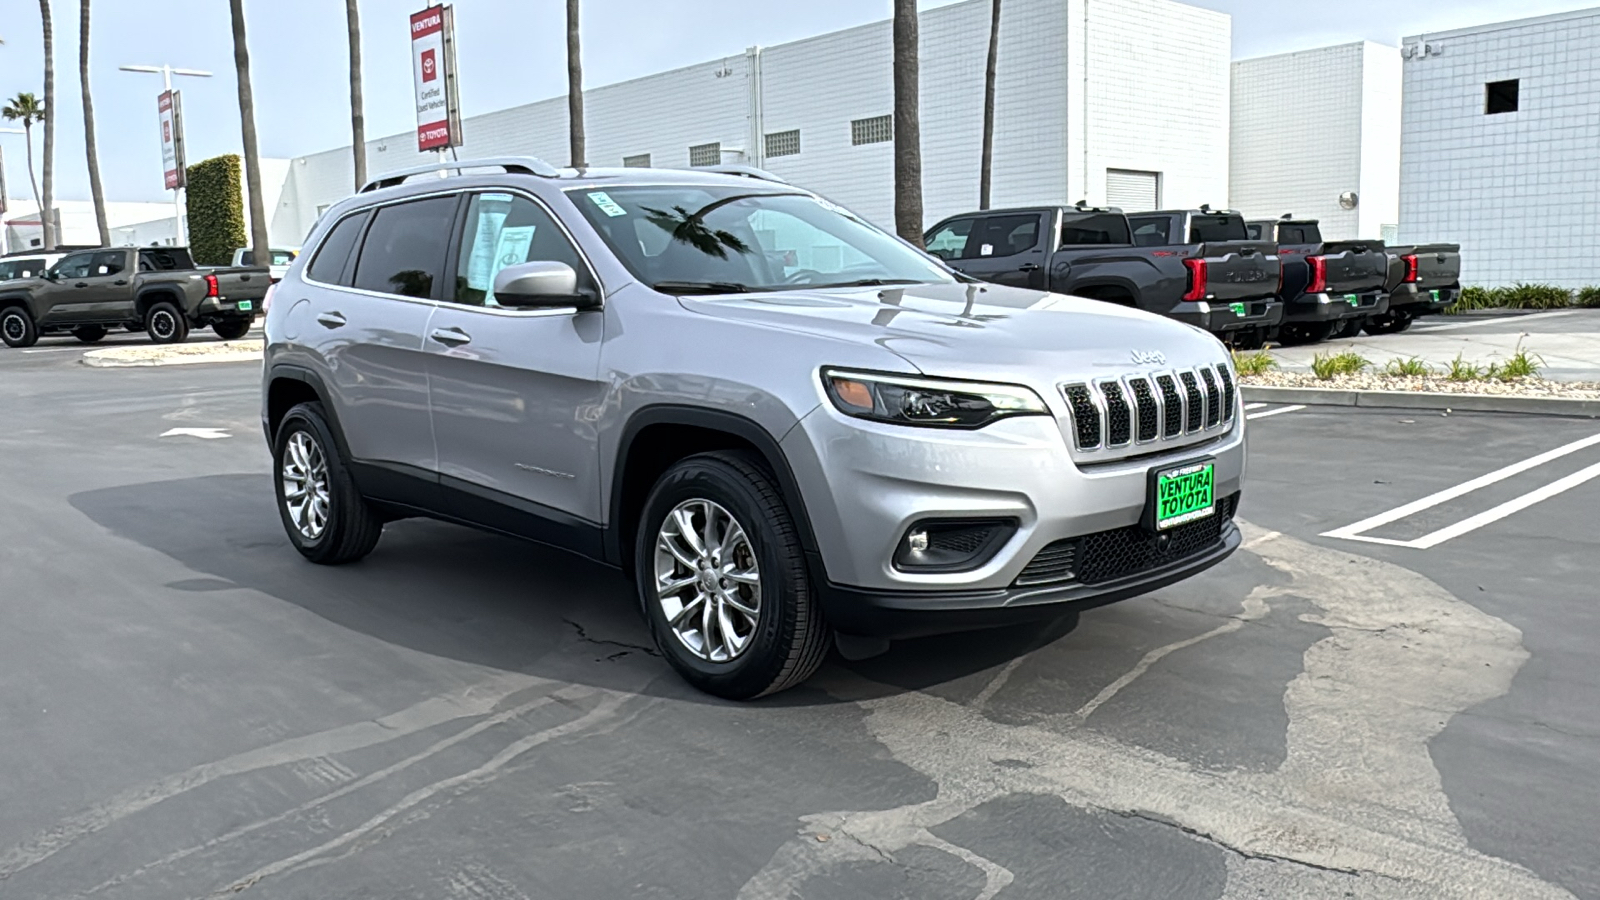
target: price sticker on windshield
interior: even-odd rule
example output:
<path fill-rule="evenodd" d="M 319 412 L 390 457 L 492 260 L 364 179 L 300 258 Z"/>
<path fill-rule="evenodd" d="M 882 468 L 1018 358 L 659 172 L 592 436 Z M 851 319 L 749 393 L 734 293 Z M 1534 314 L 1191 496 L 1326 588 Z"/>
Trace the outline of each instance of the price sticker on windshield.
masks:
<path fill-rule="evenodd" d="M 625 209 L 618 204 L 605 192 L 589 192 L 588 197 L 602 212 L 611 217 L 619 217 L 627 214 Z"/>

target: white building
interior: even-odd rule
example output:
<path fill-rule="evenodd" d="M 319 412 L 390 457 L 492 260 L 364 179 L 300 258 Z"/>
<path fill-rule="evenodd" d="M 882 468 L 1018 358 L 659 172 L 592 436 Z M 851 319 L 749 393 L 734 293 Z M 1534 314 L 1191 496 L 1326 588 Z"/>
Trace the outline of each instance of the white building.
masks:
<path fill-rule="evenodd" d="M 171 203 L 121 202 L 106 202 L 106 215 L 114 244 L 133 244 L 170 243 L 174 209 Z M 26 250 L 43 246 L 42 224 L 35 200 L 11 200 L 0 220 L 0 252 Z M 57 243 L 66 246 L 94 246 L 100 243 L 93 202 L 85 200 L 64 200 L 54 203 Z"/>
<path fill-rule="evenodd" d="M 1402 140 L 1400 238 L 1404 242 L 1448 241 L 1462 244 L 1464 283 L 1496 287 L 1522 281 L 1577 287 L 1600 283 L 1600 71 L 1600 9 L 1587 10 L 1406 38 L 1404 42 L 1404 109 Z"/>
<path fill-rule="evenodd" d="M 995 206 L 1109 200 L 1130 209 L 1222 205 L 1228 197 L 1230 17 L 1166 0 L 1009 0 L 1002 15 L 993 198 Z M 892 88 L 890 23 L 880 22 L 586 91 L 586 124 L 590 165 L 683 167 L 729 161 L 758 165 L 814 190 L 886 226 L 892 224 Z M 927 223 L 977 206 L 984 74 L 990 16 L 989 0 L 968 0 L 926 11 L 921 15 L 922 142 Z M 561 165 L 567 161 L 565 97 L 468 118 L 462 157 L 532 154 Z M 270 224 L 274 244 L 299 244 L 322 210 L 352 192 L 351 151 L 344 147 L 295 160 Z M 368 143 L 369 171 L 375 175 L 425 161 L 410 131 Z"/>
<path fill-rule="evenodd" d="M 1234 62 L 1232 69 L 1232 124 L 1230 162 L 1230 205 L 1251 218 L 1276 218 L 1285 214 L 1320 220 L 1325 239 L 1390 238 L 1399 219 L 1400 187 L 1402 61 L 1399 49 L 1366 41 Z"/>

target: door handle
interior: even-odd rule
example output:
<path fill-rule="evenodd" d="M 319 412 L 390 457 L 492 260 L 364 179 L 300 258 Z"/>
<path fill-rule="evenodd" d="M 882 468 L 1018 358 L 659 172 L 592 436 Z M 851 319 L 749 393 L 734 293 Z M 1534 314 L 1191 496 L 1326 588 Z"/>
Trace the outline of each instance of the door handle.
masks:
<path fill-rule="evenodd" d="M 430 338 L 437 342 L 451 346 L 458 346 L 470 343 L 471 339 L 469 335 L 457 328 L 446 329 L 440 328 L 430 331 Z"/>
<path fill-rule="evenodd" d="M 117 286 L 124 286 L 128 284 L 128 281 L 125 279 L 118 279 L 112 283 Z"/>
<path fill-rule="evenodd" d="M 75 284 L 75 288 L 85 288 L 89 285 L 85 282 L 79 282 Z"/>
<path fill-rule="evenodd" d="M 347 320 L 340 313 L 334 312 L 320 314 L 317 317 L 317 321 L 324 326 L 331 329 L 341 327 L 347 324 Z"/>
<path fill-rule="evenodd" d="M 1041 267 L 1037 264 L 1033 263 L 1026 263 L 1019 267 L 1018 271 L 1025 272 L 1032 272 L 1039 271 Z"/>

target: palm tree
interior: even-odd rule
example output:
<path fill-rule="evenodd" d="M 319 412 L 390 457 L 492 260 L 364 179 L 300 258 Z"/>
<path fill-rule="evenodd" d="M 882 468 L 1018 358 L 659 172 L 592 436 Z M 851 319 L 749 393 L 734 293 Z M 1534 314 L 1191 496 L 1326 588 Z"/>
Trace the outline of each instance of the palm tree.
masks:
<path fill-rule="evenodd" d="M 0 110 L 0 115 L 10 121 L 20 121 L 25 131 L 25 138 L 27 145 L 27 160 L 34 201 L 40 200 L 39 182 L 35 171 L 31 128 L 44 117 L 44 106 L 32 92 L 22 92 L 7 102 L 4 108 Z"/>
<path fill-rule="evenodd" d="M 897 234 L 918 247 L 923 246 L 923 205 L 921 173 L 919 93 L 919 46 L 917 0 L 895 0 L 892 31 L 894 103 L 893 126 L 894 154 L 895 214 Z"/>
<path fill-rule="evenodd" d="M 355 182 L 356 191 L 364 186 L 367 179 L 365 144 L 364 104 L 361 65 L 360 24 L 358 0 L 346 0 L 350 74 L 350 99 Z"/>
<path fill-rule="evenodd" d="M 90 48 L 91 0 L 80 0 L 80 42 L 79 65 L 87 161 L 91 192 L 96 217 L 100 246 L 109 246 L 111 242 L 97 152 L 94 117 L 89 76 Z"/>
<path fill-rule="evenodd" d="M 56 241 L 53 213 L 54 145 L 55 117 L 55 93 L 53 59 L 53 31 L 49 0 L 40 0 L 44 51 L 43 169 L 42 191 L 40 195 L 43 250 L 50 251 L 55 249 Z"/>
<path fill-rule="evenodd" d="M 586 137 L 584 120 L 579 13 L 580 0 L 566 0 L 567 47 L 567 61 L 569 88 L 568 106 L 569 110 L 570 165 L 575 168 L 586 167 Z"/>
<path fill-rule="evenodd" d="M 232 33 L 246 175 L 246 186 L 249 202 L 251 247 L 254 259 L 260 262 L 270 259 L 268 228 L 264 206 L 250 73 L 243 0 L 229 0 L 232 23 Z"/>
<path fill-rule="evenodd" d="M 980 188 L 979 209 L 988 210 L 991 204 L 992 172 L 995 119 L 995 103 L 997 72 L 997 63 L 1002 0 L 992 0 L 992 12 L 985 80 L 984 112 L 980 175 Z"/>

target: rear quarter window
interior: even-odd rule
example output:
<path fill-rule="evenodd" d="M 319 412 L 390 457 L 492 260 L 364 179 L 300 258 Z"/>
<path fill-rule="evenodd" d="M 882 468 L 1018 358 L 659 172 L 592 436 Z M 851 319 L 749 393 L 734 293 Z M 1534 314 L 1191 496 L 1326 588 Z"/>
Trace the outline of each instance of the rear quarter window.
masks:
<path fill-rule="evenodd" d="M 1088 245 L 1126 245 L 1132 242 L 1128 221 L 1124 216 L 1107 214 L 1103 215 L 1073 216 L 1062 225 L 1061 246 Z"/>
<path fill-rule="evenodd" d="M 350 286 L 350 281 L 344 277 L 352 252 L 370 214 L 364 212 L 351 215 L 339 221 L 322 241 L 307 271 L 307 275 L 311 280 L 325 284 Z"/>
<path fill-rule="evenodd" d="M 1198 215 L 1191 218 L 1189 243 L 1196 243 L 1239 241 L 1249 240 L 1242 218 L 1237 216 L 1217 215 Z"/>
<path fill-rule="evenodd" d="M 1133 242 L 1136 246 L 1145 247 L 1167 246 L 1170 242 L 1171 218 L 1164 216 L 1145 218 L 1130 218 L 1129 223 L 1131 227 Z"/>

